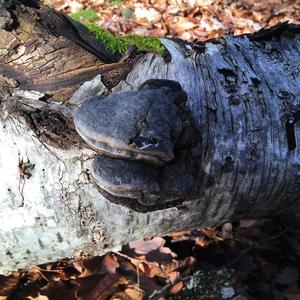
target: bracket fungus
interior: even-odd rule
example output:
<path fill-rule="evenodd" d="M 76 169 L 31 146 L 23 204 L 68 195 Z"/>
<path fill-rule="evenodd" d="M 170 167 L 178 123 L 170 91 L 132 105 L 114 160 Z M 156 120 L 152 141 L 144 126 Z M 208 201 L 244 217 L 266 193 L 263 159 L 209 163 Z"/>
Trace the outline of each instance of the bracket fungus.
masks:
<path fill-rule="evenodd" d="M 194 182 L 198 176 L 199 169 L 191 156 L 191 148 L 197 135 L 192 123 L 186 104 L 187 96 L 177 81 L 152 79 L 143 83 L 138 90 L 114 94 L 104 97 L 90 97 L 83 102 L 75 109 L 74 116 L 75 127 L 80 136 L 98 153 L 92 165 L 92 175 L 101 192 L 110 200 L 140 210 L 144 207 L 156 209 L 174 204 L 184 200 L 193 190 Z"/>

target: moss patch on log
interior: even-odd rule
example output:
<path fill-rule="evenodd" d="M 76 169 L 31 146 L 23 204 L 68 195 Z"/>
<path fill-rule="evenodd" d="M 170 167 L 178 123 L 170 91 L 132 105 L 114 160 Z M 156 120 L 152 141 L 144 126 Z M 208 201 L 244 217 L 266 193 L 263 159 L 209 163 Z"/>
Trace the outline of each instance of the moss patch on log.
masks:
<path fill-rule="evenodd" d="M 136 46 L 139 51 L 146 51 L 159 53 L 164 54 L 165 49 L 158 37 L 135 35 L 120 35 L 116 36 L 111 33 L 95 23 L 92 23 L 95 21 L 96 13 L 92 13 L 91 11 L 82 10 L 70 15 L 70 17 L 79 22 L 85 26 L 94 34 L 96 38 L 104 42 L 109 49 L 115 53 L 119 53 L 123 54 L 127 50 L 129 46 Z"/>

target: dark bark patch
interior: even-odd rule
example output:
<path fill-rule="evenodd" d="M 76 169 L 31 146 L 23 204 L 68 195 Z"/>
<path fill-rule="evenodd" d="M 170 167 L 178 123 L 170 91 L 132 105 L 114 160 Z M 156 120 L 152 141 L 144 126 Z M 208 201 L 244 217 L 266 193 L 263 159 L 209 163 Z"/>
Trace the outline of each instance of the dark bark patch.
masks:
<path fill-rule="evenodd" d="M 14 259 L 14 257 L 12 253 L 8 250 L 7 249 L 6 254 L 9 258 Z"/>
<path fill-rule="evenodd" d="M 0 8 L 0 30 L 9 30 L 13 22 L 13 21 L 9 12 L 3 8 L 1 6 Z"/>
<path fill-rule="evenodd" d="M 40 8 L 39 2 L 38 1 L 28 0 L 20 0 L 21 3 L 27 6 L 38 9 L 39 8 Z"/>
<path fill-rule="evenodd" d="M 72 121 L 67 118 L 60 113 L 52 111 L 48 109 L 42 110 L 38 109 L 34 111 L 22 111 L 18 114 L 24 114 L 25 120 L 30 129 L 33 130 L 41 142 L 56 148 L 65 149 L 69 149 L 73 147 L 81 147 L 82 143 L 80 138 L 74 130 Z"/>
<path fill-rule="evenodd" d="M 294 122 L 292 120 L 288 120 L 286 123 L 286 130 L 287 134 L 288 146 L 289 151 L 293 151 L 295 150 L 297 145 L 296 142 L 295 130 L 294 126 Z"/>
<path fill-rule="evenodd" d="M 223 173 L 229 173 L 233 171 L 234 163 L 233 157 L 231 156 L 226 156 L 222 168 Z"/>
<path fill-rule="evenodd" d="M 44 249 L 45 247 L 45 246 L 41 240 L 42 239 L 38 239 L 38 243 L 41 249 Z"/>
<path fill-rule="evenodd" d="M 284 100 L 288 100 L 292 98 L 294 98 L 292 94 L 289 91 L 285 90 L 280 90 L 277 93 L 277 97 L 278 95 L 279 99 Z"/>
<path fill-rule="evenodd" d="M 241 103 L 239 98 L 238 98 L 235 96 L 231 95 L 229 98 L 229 104 L 234 105 L 239 105 Z"/>
<path fill-rule="evenodd" d="M 228 83 L 232 84 L 237 82 L 237 77 L 234 71 L 230 69 L 223 68 L 219 68 L 218 71 L 223 75 L 225 79 Z"/>
<path fill-rule="evenodd" d="M 45 111 L 37 110 L 35 112 L 31 113 L 30 117 L 33 123 L 33 125 L 41 131 L 45 130 L 51 132 L 56 135 L 64 135 L 68 132 L 68 127 L 64 119 L 57 113 L 49 111 Z"/>
<path fill-rule="evenodd" d="M 32 175 L 32 172 L 35 167 L 35 164 L 32 164 L 29 159 L 26 163 L 22 158 L 19 162 L 18 166 L 20 177 L 23 179 L 30 179 Z"/>
<path fill-rule="evenodd" d="M 257 144 L 253 143 L 252 144 L 249 148 L 249 152 L 248 150 L 249 155 L 249 159 L 254 161 L 259 159 L 261 155 L 261 151 L 258 146 Z"/>
<path fill-rule="evenodd" d="M 57 235 L 57 239 L 59 243 L 62 243 L 63 241 L 62 235 L 58 232 L 57 231 L 56 237 Z"/>
<path fill-rule="evenodd" d="M 295 33 L 299 33 L 300 31 L 300 26 L 295 24 L 289 24 L 287 20 L 286 22 L 280 23 L 268 29 L 264 28 L 255 33 L 251 35 L 248 35 L 249 40 L 254 41 L 267 41 L 284 33 L 288 32 Z"/>
<path fill-rule="evenodd" d="M 260 84 L 261 80 L 257 77 L 250 77 L 251 80 L 254 86 L 258 86 Z"/>
<path fill-rule="evenodd" d="M 200 54 L 204 54 L 205 53 L 207 49 L 206 47 L 206 43 L 202 41 L 196 40 L 191 43 L 191 45 L 192 49 L 196 52 Z"/>

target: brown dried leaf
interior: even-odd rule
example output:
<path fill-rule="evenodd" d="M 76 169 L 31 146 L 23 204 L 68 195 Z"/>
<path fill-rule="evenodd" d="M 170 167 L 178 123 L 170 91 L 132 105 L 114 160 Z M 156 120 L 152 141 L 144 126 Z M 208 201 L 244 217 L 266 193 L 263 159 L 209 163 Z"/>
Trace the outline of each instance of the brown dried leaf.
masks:
<path fill-rule="evenodd" d="M 148 27 L 150 26 L 151 28 L 151 24 L 154 24 L 160 21 L 161 17 L 161 15 L 158 11 L 153 8 L 150 8 L 136 7 L 134 11 L 135 17 L 135 22 L 140 25 L 142 25 Z"/>
<path fill-rule="evenodd" d="M 175 253 L 171 251 L 171 249 L 167 247 L 163 247 L 165 243 L 164 239 L 160 237 L 155 237 L 149 240 L 143 240 L 143 239 L 135 241 L 129 243 L 129 248 L 134 250 L 134 252 L 138 255 L 145 255 L 145 260 L 150 261 L 148 262 L 154 261 L 159 263 L 161 262 L 173 260 L 171 259 L 177 256 L 176 255 Z"/>
<path fill-rule="evenodd" d="M 168 281 L 171 282 L 175 282 L 175 280 L 179 277 L 180 273 L 181 272 L 175 271 L 173 271 L 169 273 L 168 276 Z"/>
<path fill-rule="evenodd" d="M 163 278 L 169 279 L 169 274 L 175 271 L 180 270 L 192 269 L 196 262 L 196 259 L 193 257 L 187 257 L 183 260 L 177 260 L 173 259 L 172 261 L 161 264 L 160 267 L 159 271 L 157 275 Z"/>
<path fill-rule="evenodd" d="M 102 264 L 105 271 L 109 274 L 111 274 L 111 275 L 116 273 L 116 269 L 119 267 L 119 263 L 118 262 L 112 254 L 106 254 L 103 259 Z"/>
<path fill-rule="evenodd" d="M 189 230 L 184 231 L 174 232 L 169 234 L 173 239 L 178 238 L 185 236 L 187 236 L 191 234 L 191 231 Z"/>
<path fill-rule="evenodd" d="M 128 299 L 140 300 L 144 299 L 145 293 L 143 290 L 136 285 L 128 285 L 128 286 L 124 291 L 124 293 L 130 298 Z"/>
<path fill-rule="evenodd" d="M 178 282 L 172 286 L 169 290 L 169 294 L 172 295 L 178 294 L 183 288 L 184 286 L 183 281 L 180 281 Z"/>
<path fill-rule="evenodd" d="M 159 264 L 155 262 L 151 263 L 145 262 L 146 261 L 138 263 L 132 263 L 137 266 L 140 271 L 144 273 L 147 277 L 152 278 L 159 274 L 160 273 L 160 269 Z"/>
<path fill-rule="evenodd" d="M 50 281 L 68 280 L 69 278 L 63 270 L 45 270 L 36 266 L 28 271 L 29 272 L 28 275 L 29 278 L 32 278 L 32 281 L 39 279 L 39 277 L 42 277 L 49 282 Z"/>
<path fill-rule="evenodd" d="M 61 281 L 50 281 L 47 285 L 40 289 L 40 294 L 44 296 L 46 296 L 50 299 L 58 299 L 71 300 L 75 300 L 75 294 L 77 287 L 77 285 L 71 284 L 71 283 L 67 281 L 63 281 L 59 280 Z"/>
<path fill-rule="evenodd" d="M 1 275 L 0 276 L 0 296 L 8 296 L 16 289 L 17 285 L 18 282 L 20 278 L 20 273 L 18 272 L 16 272 L 11 275 L 6 277 Z"/>
<path fill-rule="evenodd" d="M 136 254 L 141 255 L 147 254 L 152 251 L 161 248 L 165 244 L 165 240 L 163 238 L 159 237 L 154 237 L 153 239 L 147 240 L 142 239 L 134 241 L 129 243 L 129 248 L 134 250 Z"/>
<path fill-rule="evenodd" d="M 86 277 L 83 277 L 76 279 L 76 283 L 79 287 L 76 293 L 77 300 L 91 300 L 106 299 L 117 293 L 121 291 L 120 288 L 121 285 L 126 285 L 128 282 L 128 280 L 120 274 L 116 273 L 115 275 L 105 274 L 107 275 L 99 275 L 99 274 Z"/>
<path fill-rule="evenodd" d="M 200 238 L 195 240 L 196 245 L 200 246 L 202 248 L 207 247 L 210 243 L 211 245 L 211 240 L 208 240 L 205 236 L 204 238 Z"/>
<path fill-rule="evenodd" d="M 25 298 L 28 298 L 26 299 L 33 300 L 49 300 L 49 298 L 47 296 L 41 295 L 40 294 L 36 297 L 29 296 Z M 1 300 L 1 296 L 0 299 Z"/>
<path fill-rule="evenodd" d="M 83 260 L 79 260 L 75 262 L 74 261 L 74 266 L 81 274 L 78 276 L 79 278 L 86 277 L 99 274 L 102 275 L 107 273 L 112 274 L 114 274 L 119 265 L 115 258 L 114 257 L 111 253 L 109 253 L 103 256 L 98 256 Z"/>
<path fill-rule="evenodd" d="M 139 271 L 138 267 L 132 263 L 133 262 L 138 260 L 132 260 L 132 262 L 131 263 L 128 259 L 120 261 L 120 270 L 126 274 L 126 278 L 127 278 L 130 284 L 140 283 L 139 284 L 139 286 L 142 287 L 145 293 L 145 299 L 153 293 L 153 291 L 162 288 L 155 281 L 148 277 L 143 273 Z"/>

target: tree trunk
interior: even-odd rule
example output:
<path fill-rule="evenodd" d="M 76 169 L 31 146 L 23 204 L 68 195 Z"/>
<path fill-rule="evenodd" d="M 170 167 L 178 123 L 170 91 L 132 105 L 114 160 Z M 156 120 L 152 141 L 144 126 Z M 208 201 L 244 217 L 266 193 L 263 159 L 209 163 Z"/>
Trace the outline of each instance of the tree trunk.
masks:
<path fill-rule="evenodd" d="M 169 232 L 202 226 L 215 226 L 227 221 L 241 218 L 258 217 L 300 209 L 300 46 L 299 37 L 300 27 L 284 23 L 256 34 L 237 37 L 226 36 L 217 40 L 191 44 L 165 39 L 161 39 L 168 51 L 167 57 L 152 53 L 132 55 L 121 58 L 111 53 L 101 42 L 97 41 L 80 25 L 46 7 L 25 0 L 0 2 L 0 106 L 0 142 L 0 217 L 2 224 L 0 231 L 1 254 L 0 273 L 63 258 L 102 254 L 130 241 L 146 236 L 163 235 Z M 91 172 L 96 153 L 78 134 L 73 123 L 73 109 L 88 96 L 137 90 L 147 79 L 169 79 L 178 81 L 186 93 L 189 116 L 197 130 L 197 143 L 184 150 L 184 163 L 196 161 L 196 171 L 193 175 L 193 190 L 174 202 L 160 200 L 159 204 L 143 205 L 122 200 L 110 199 L 96 183 Z M 187 174 L 176 174 L 177 151 L 174 160 L 174 186 L 178 180 L 184 185 Z"/>

